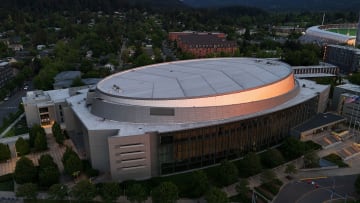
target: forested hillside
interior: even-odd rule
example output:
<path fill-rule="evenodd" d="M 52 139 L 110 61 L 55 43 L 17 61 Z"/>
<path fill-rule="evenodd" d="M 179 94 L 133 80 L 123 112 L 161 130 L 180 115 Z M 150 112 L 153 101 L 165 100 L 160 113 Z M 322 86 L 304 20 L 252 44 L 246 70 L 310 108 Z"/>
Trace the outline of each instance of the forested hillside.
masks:
<path fill-rule="evenodd" d="M 96 11 L 100 10 L 105 11 L 112 11 L 124 8 L 132 7 L 136 7 L 141 8 L 141 7 L 164 8 L 179 8 L 186 7 L 184 4 L 177 0 L 0 0 L 0 8 L 9 9 L 18 9 L 30 11 L 44 11 L 63 10 L 78 11 L 87 10 Z"/>
<path fill-rule="evenodd" d="M 220 0 L 222 1 L 216 0 L 183 0 L 184 3 L 189 5 L 193 7 L 216 7 L 238 5 L 256 7 L 265 9 L 270 10 L 309 10 L 314 11 L 335 10 L 345 10 L 360 11 L 360 0 Z"/>

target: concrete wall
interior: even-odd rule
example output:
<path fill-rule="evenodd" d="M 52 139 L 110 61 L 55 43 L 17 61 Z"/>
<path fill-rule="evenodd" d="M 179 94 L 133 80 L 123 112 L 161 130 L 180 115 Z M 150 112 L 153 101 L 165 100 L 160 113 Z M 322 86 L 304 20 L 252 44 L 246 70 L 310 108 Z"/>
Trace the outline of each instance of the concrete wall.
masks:
<path fill-rule="evenodd" d="M 318 113 L 322 113 L 326 111 L 329 103 L 329 99 L 330 89 L 331 88 L 330 85 L 326 88 L 327 89 L 319 94 L 318 109 Z"/>
<path fill-rule="evenodd" d="M 333 110 L 337 110 L 339 103 L 341 95 L 341 94 L 346 93 L 357 95 L 359 95 L 360 86 L 356 87 L 358 88 L 348 89 L 343 88 L 340 86 L 338 86 L 334 88 L 333 96 L 332 100 L 332 104 L 331 109 Z"/>
<path fill-rule="evenodd" d="M 117 181 L 121 181 L 134 179 L 137 180 L 146 179 L 158 175 L 157 158 L 157 138 L 156 133 L 146 133 L 148 134 L 129 136 L 120 136 L 112 137 L 108 138 L 109 147 L 110 163 L 112 179 Z"/>
<path fill-rule="evenodd" d="M 215 120 L 219 120 L 254 113 L 271 108 L 280 104 L 284 103 L 298 94 L 300 88 L 295 88 L 294 90 L 284 95 L 264 100 L 247 103 L 243 103 L 231 105 L 223 106 L 198 107 L 166 108 L 156 108 L 148 106 L 127 105 L 125 104 L 111 102 L 99 99 L 94 99 L 92 105 L 91 113 L 100 117 L 123 122 L 146 123 L 182 123 L 206 121 Z M 171 110 L 175 113 L 171 115 L 157 115 L 151 114 L 152 109 L 160 109 Z"/>
<path fill-rule="evenodd" d="M 103 172 L 107 172 L 110 171 L 109 157 L 108 138 L 117 134 L 119 130 L 116 129 L 112 130 L 102 130 L 88 131 L 88 135 L 86 136 L 85 134 L 85 145 L 87 144 L 86 141 L 88 141 L 89 149 L 90 154 L 89 155 L 90 160 L 93 167 Z"/>
<path fill-rule="evenodd" d="M 26 115 L 26 119 L 28 127 L 32 127 L 35 123 L 36 124 L 40 125 L 40 121 L 39 112 L 36 104 L 25 104 L 24 106 L 24 110 Z"/>

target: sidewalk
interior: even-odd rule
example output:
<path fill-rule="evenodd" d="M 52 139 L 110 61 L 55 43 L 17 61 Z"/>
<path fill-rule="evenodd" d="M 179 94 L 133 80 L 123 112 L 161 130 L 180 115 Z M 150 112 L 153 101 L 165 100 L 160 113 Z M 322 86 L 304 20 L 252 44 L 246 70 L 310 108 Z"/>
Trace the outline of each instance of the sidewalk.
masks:
<path fill-rule="evenodd" d="M 284 173 L 286 166 L 286 165 L 291 163 L 295 165 L 297 169 L 298 168 L 299 168 L 303 165 L 303 161 L 302 157 L 297 159 L 272 169 L 275 173 L 277 178 L 283 182 L 284 184 L 285 185 L 291 181 L 286 178 L 287 174 Z M 252 189 L 261 185 L 262 184 L 261 177 L 261 173 L 256 175 L 255 175 L 248 178 L 247 179 L 249 182 L 249 188 Z M 228 198 L 229 197 L 237 195 L 236 189 L 235 189 L 238 182 L 221 189 L 227 194 Z"/>
<path fill-rule="evenodd" d="M 16 203 L 21 203 L 24 201 L 21 199 L 16 197 L 15 192 L 12 192 L 0 191 L 0 202 Z"/>

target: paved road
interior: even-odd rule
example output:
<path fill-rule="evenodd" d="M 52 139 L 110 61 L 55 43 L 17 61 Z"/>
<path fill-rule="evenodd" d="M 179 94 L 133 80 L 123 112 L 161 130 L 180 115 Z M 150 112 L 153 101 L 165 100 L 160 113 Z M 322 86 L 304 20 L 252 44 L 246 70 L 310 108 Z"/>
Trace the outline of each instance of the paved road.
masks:
<path fill-rule="evenodd" d="M 0 104 L 0 127 L 3 123 L 3 119 L 9 115 L 11 113 L 15 113 L 18 109 L 18 107 L 21 102 L 21 98 L 26 95 L 26 91 L 22 90 L 18 92 L 17 92 L 13 95 L 11 97 L 10 96 L 8 101 L 1 101 Z"/>
<path fill-rule="evenodd" d="M 355 195 L 355 191 L 354 184 L 357 175 L 350 175 L 348 176 L 340 176 L 323 178 L 309 181 L 295 181 L 288 184 L 283 188 L 274 202 L 275 203 L 286 203 L 290 202 L 299 203 L 315 203 L 324 202 L 331 199 L 343 199 L 348 198 L 348 200 L 352 199 Z M 317 183 L 318 188 L 314 187 Z M 314 181 L 314 185 L 310 182 Z"/>

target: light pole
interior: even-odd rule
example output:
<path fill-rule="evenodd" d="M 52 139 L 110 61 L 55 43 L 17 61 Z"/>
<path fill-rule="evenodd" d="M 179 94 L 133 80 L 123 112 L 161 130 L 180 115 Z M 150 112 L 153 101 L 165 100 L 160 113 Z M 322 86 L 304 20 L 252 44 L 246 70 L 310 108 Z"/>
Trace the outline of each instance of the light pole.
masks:
<path fill-rule="evenodd" d="M 256 203 L 256 197 L 255 190 L 253 190 L 252 197 L 252 203 Z"/>

